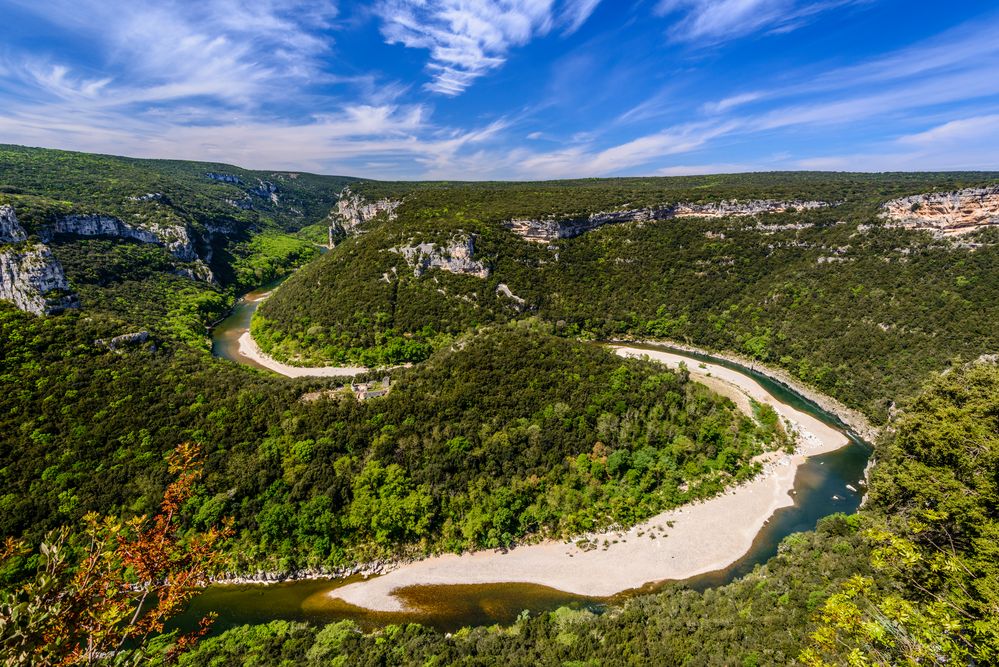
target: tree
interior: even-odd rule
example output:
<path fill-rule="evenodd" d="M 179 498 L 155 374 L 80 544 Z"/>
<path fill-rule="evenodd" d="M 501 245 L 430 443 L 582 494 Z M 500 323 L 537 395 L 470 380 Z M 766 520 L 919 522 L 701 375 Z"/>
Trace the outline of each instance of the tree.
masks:
<path fill-rule="evenodd" d="M 0 649 L 7 665 L 139 664 L 156 658 L 168 662 L 193 645 L 208 629 L 214 618 L 204 618 L 196 631 L 175 637 L 161 637 L 165 621 L 183 609 L 220 563 L 221 544 L 233 534 L 228 524 L 195 534 L 184 534 L 179 515 L 181 507 L 193 494 L 195 483 L 201 474 L 200 447 L 189 442 L 176 447 L 169 459 L 169 471 L 177 477 L 166 489 L 159 512 L 153 517 L 141 516 L 124 521 L 91 513 L 83 518 L 83 532 L 75 533 L 65 526 L 49 534 L 36 555 L 38 566 L 33 578 L 0 593 Z M 32 553 L 23 542 L 8 537 L 0 555 L 3 565 Z"/>

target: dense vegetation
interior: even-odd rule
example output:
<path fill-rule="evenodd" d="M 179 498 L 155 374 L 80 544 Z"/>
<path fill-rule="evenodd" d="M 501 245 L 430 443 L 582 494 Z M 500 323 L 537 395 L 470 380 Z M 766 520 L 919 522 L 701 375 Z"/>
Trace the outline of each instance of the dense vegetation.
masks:
<path fill-rule="evenodd" d="M 130 222 L 148 219 L 159 221 L 174 219 L 215 226 L 229 224 L 238 229 L 250 229 L 271 225 L 286 231 L 293 231 L 326 217 L 343 186 L 356 180 L 338 176 L 321 176 L 297 172 L 252 171 L 225 164 L 166 160 L 148 160 L 24 147 L 0 144 L 0 192 L 17 205 L 19 217 L 30 231 L 49 219 L 53 212 L 99 213 L 118 216 Z M 277 185 L 278 202 L 250 193 L 262 180 Z M 209 179 L 209 173 L 230 175 L 239 179 L 238 184 Z M 230 203 L 250 197 L 253 209 L 242 209 Z M 156 198 L 142 198 L 150 194 L 161 194 Z"/>
<path fill-rule="evenodd" d="M 483 323 L 537 316 L 558 325 L 560 334 L 603 338 L 626 335 L 682 339 L 715 349 L 734 350 L 787 369 L 802 380 L 882 421 L 893 399 L 913 392 L 930 371 L 998 347 L 999 259 L 995 230 L 984 230 L 958 240 L 935 239 L 929 233 L 887 228 L 877 216 L 880 203 L 891 197 L 995 181 L 991 174 L 760 174 L 676 179 L 640 179 L 423 188 L 406 196 L 397 220 L 375 225 L 294 276 L 260 310 L 254 326 L 260 345 L 280 357 L 310 362 L 396 363 L 424 358 L 445 334 L 454 334 Z M 505 219 L 674 202 L 763 197 L 817 199 L 840 203 L 830 208 L 742 218 L 686 219 L 612 225 L 546 246 L 524 241 L 498 223 Z M 487 279 L 430 269 L 418 277 L 400 254 L 389 249 L 420 243 L 447 244 L 473 236 L 476 256 L 492 271 Z M 523 304 L 499 290 L 504 284 Z"/>
<path fill-rule="evenodd" d="M 614 521 L 627 524 L 694 498 L 705 497 L 755 472 L 752 456 L 786 444 L 781 425 L 770 419 L 758 423 L 736 411 L 733 405 L 678 374 L 644 362 L 622 360 L 600 348 L 552 337 L 529 326 L 485 332 L 413 369 L 396 373 L 389 396 L 363 402 L 337 397 L 302 402 L 298 397 L 317 383 L 287 382 L 227 364 L 212 363 L 196 352 L 136 350 L 118 354 L 97 349 L 92 343 L 111 322 L 69 317 L 41 321 L 4 308 L 0 352 L 4 362 L 0 406 L 7 443 L 0 461 L 4 490 L 0 503 L 0 531 L 37 539 L 44 530 L 92 511 L 141 512 L 154 505 L 163 480 L 162 453 L 171 443 L 191 438 L 207 446 L 206 478 L 187 508 L 195 525 L 210 525 L 226 514 L 236 517 L 243 564 L 262 563 L 281 569 L 297 565 L 338 565 L 417 544 L 424 550 L 501 546 L 526 536 L 578 533 Z"/>
<path fill-rule="evenodd" d="M 999 519 L 999 497 L 994 472 L 999 450 L 999 366 L 981 364 L 935 379 L 917 399 L 908 404 L 897 428 L 878 445 L 880 463 L 872 480 L 869 503 L 859 515 L 827 517 L 814 532 L 794 534 L 782 543 L 778 556 L 737 582 L 700 592 L 678 587 L 632 599 L 601 614 L 565 609 L 521 619 L 511 627 L 470 628 L 448 636 L 417 625 L 393 626 L 365 635 L 350 620 L 322 627 L 285 622 L 239 628 L 207 640 L 181 663 L 189 666 L 230 663 L 332 665 L 633 665 L 637 664 L 756 665 L 790 664 L 798 659 L 810 665 L 994 664 L 999 655 L 999 587 L 997 583 L 996 532 Z"/>
<path fill-rule="evenodd" d="M 394 554 L 490 547 L 542 536 L 578 533 L 610 521 L 626 523 L 715 491 L 754 472 L 753 455 L 787 445 L 785 433 L 764 408 L 751 419 L 680 372 L 617 357 L 577 339 L 634 336 L 677 338 L 766 360 L 879 419 L 905 408 L 879 446 L 869 504 L 859 516 L 827 518 L 816 531 L 788 538 L 777 557 L 738 582 L 701 592 L 678 588 L 633 599 L 599 614 L 569 610 L 523 618 L 511 627 L 465 629 L 449 638 L 420 626 L 393 627 L 366 636 L 349 622 L 322 628 L 281 622 L 237 630 L 207 641 L 187 664 L 785 664 L 795 659 L 839 664 L 854 648 L 878 665 L 940 658 L 989 665 L 996 656 L 996 541 L 999 371 L 987 363 L 963 369 L 959 362 L 996 349 L 999 280 L 994 229 L 955 241 L 883 227 L 876 218 L 878 203 L 891 197 L 995 181 L 996 174 L 776 174 L 511 184 L 379 183 L 196 163 L 149 161 L 0 146 L 0 203 L 12 203 L 31 234 L 60 214 L 107 213 L 131 222 L 176 221 L 209 238 L 215 284 L 186 277 L 185 265 L 159 246 L 102 238 L 58 238 L 50 242 L 84 308 L 53 317 L 33 317 L 0 303 L 0 534 L 38 543 L 49 528 L 77 523 L 90 511 L 124 518 L 156 512 L 169 480 L 166 459 L 179 441 L 202 443 L 206 468 L 177 519 L 196 533 L 233 516 L 232 567 L 243 570 L 330 566 Z M 280 356 L 308 361 L 420 364 L 393 370 L 390 395 L 360 403 L 333 392 L 334 380 L 291 380 L 210 358 L 204 327 L 225 313 L 238 291 L 268 282 L 315 256 L 335 194 L 346 184 L 370 199 L 406 197 L 396 220 L 381 219 L 301 270 L 262 307 L 253 327 L 260 343 Z M 566 216 L 671 202 L 769 198 L 839 201 L 832 209 L 712 221 L 687 219 L 608 226 L 548 247 L 525 242 L 499 224 L 512 217 Z M 488 279 L 431 269 L 418 277 L 397 248 L 425 242 L 445 244 L 471 237 Z M 10 561 L 0 572 L 0 587 L 10 590 L 39 560 Z M 114 351 L 95 341 L 139 330 L 150 331 L 150 340 Z M 933 380 L 919 399 L 904 401 L 932 372 L 950 365 L 957 370 Z M 278 201 L 252 193 L 260 179 L 278 185 Z M 211 181 L 208 172 L 235 175 L 242 183 Z M 247 210 L 225 200 L 253 202 Z"/>

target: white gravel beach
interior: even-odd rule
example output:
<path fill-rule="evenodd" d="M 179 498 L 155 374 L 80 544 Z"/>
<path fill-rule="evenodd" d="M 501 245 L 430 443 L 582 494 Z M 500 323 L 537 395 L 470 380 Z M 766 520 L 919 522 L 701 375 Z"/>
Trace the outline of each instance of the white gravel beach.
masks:
<path fill-rule="evenodd" d="M 288 377 L 344 377 L 353 376 L 368 372 L 369 368 L 361 367 L 299 367 L 282 363 L 265 354 L 253 339 L 249 331 L 245 331 L 238 339 L 238 351 L 240 355 L 245 357 L 268 369 Z"/>
<path fill-rule="evenodd" d="M 777 509 L 794 504 L 790 494 L 798 468 L 809 456 L 837 450 L 850 442 L 843 433 L 773 398 L 761 385 L 747 375 L 710 363 L 704 364 L 677 354 L 617 345 L 610 348 L 623 357 L 647 357 L 673 367 L 684 362 L 696 380 L 705 377 L 714 390 L 734 387 L 752 399 L 771 404 L 800 434 L 799 450 L 793 455 L 780 454 L 768 455 L 764 472 L 753 480 L 712 499 L 664 512 L 626 531 L 595 535 L 601 547 L 585 551 L 572 544 L 551 541 L 516 548 L 507 552 L 485 551 L 460 555 L 443 555 L 404 565 L 384 575 L 333 590 L 328 594 L 356 606 L 377 611 L 402 611 L 405 604 L 392 592 L 409 586 L 517 582 L 538 584 L 585 596 L 604 597 L 658 581 L 683 579 L 731 566 L 750 549 L 756 535 Z M 745 409 L 747 402 L 740 400 L 735 402 Z M 604 549 L 604 539 L 611 543 Z"/>

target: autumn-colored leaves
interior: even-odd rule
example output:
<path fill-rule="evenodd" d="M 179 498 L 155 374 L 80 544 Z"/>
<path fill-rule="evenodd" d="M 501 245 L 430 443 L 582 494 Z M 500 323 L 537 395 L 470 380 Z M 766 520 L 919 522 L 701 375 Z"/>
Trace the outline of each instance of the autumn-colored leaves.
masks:
<path fill-rule="evenodd" d="M 177 477 L 167 488 L 158 513 L 152 517 L 140 516 L 124 521 L 91 513 L 83 517 L 83 532 L 76 533 L 65 527 L 50 534 L 35 555 L 38 565 L 34 577 L 14 588 L 0 593 L 0 649 L 6 665 L 75 665 L 107 661 L 117 664 L 136 664 L 155 657 L 168 662 L 193 645 L 209 628 L 212 618 L 204 618 L 198 630 L 166 642 L 150 642 L 163 631 L 166 620 L 180 612 L 220 564 L 221 544 L 233 534 L 229 522 L 202 533 L 185 533 L 180 517 L 181 506 L 192 496 L 201 472 L 201 450 L 197 444 L 184 443 L 171 452 L 168 470 Z M 3 564 L 33 555 L 24 543 L 8 538 L 0 555 Z"/>

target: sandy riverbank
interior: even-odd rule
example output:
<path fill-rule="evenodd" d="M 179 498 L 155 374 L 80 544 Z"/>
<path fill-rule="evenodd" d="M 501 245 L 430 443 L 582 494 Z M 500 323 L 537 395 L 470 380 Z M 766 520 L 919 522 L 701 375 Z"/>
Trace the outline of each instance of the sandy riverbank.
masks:
<path fill-rule="evenodd" d="M 811 401 L 827 412 L 834 414 L 856 434 L 869 443 L 874 443 L 880 434 L 880 429 L 870 422 L 866 415 L 855 409 L 849 407 L 838 400 L 822 393 L 805 384 L 786 370 L 763 364 L 758 361 L 736 353 L 714 351 L 671 340 L 641 340 L 620 339 L 612 341 L 613 345 L 629 345 L 633 343 L 638 345 L 665 346 L 698 354 L 711 356 L 751 368 L 784 385 Z M 689 365 L 699 363 L 693 360 Z"/>
<path fill-rule="evenodd" d="M 716 498 L 662 513 L 626 531 L 595 536 L 602 546 L 589 552 L 559 541 L 519 547 L 506 553 L 488 551 L 459 555 L 445 555 L 403 565 L 387 574 L 330 591 L 330 595 L 357 606 L 379 611 L 398 611 L 404 609 L 403 602 L 392 594 L 397 589 L 420 585 L 503 583 L 534 583 L 585 596 L 606 597 L 656 581 L 684 579 L 730 566 L 749 550 L 757 534 L 777 509 L 794 504 L 789 492 L 793 489 L 796 472 L 807 456 L 833 451 L 848 444 L 846 435 L 805 414 L 772 398 L 761 385 L 746 375 L 714 364 L 702 364 L 677 354 L 616 345 L 611 348 L 621 356 L 646 356 L 672 366 L 685 362 L 695 375 L 709 376 L 758 401 L 770 403 L 781 416 L 789 420 L 801 435 L 797 454 L 773 456 L 761 476 Z M 604 539 L 612 543 L 604 550 Z"/>
<path fill-rule="evenodd" d="M 238 343 L 239 354 L 270 370 L 289 377 L 342 377 L 353 376 L 368 372 L 369 368 L 361 367 L 298 367 L 282 363 L 265 354 L 253 339 L 248 329 L 239 336 Z"/>
<path fill-rule="evenodd" d="M 253 363 L 250 365 L 256 365 L 289 377 L 348 377 L 368 372 L 370 369 L 363 367 L 304 367 L 294 366 L 280 362 L 266 354 L 253 339 L 248 328 L 239 335 L 237 342 L 237 351 L 239 356 Z M 266 292 L 252 292 L 243 298 L 244 302 L 258 304 L 268 298 L 274 292 L 271 290 Z"/>

